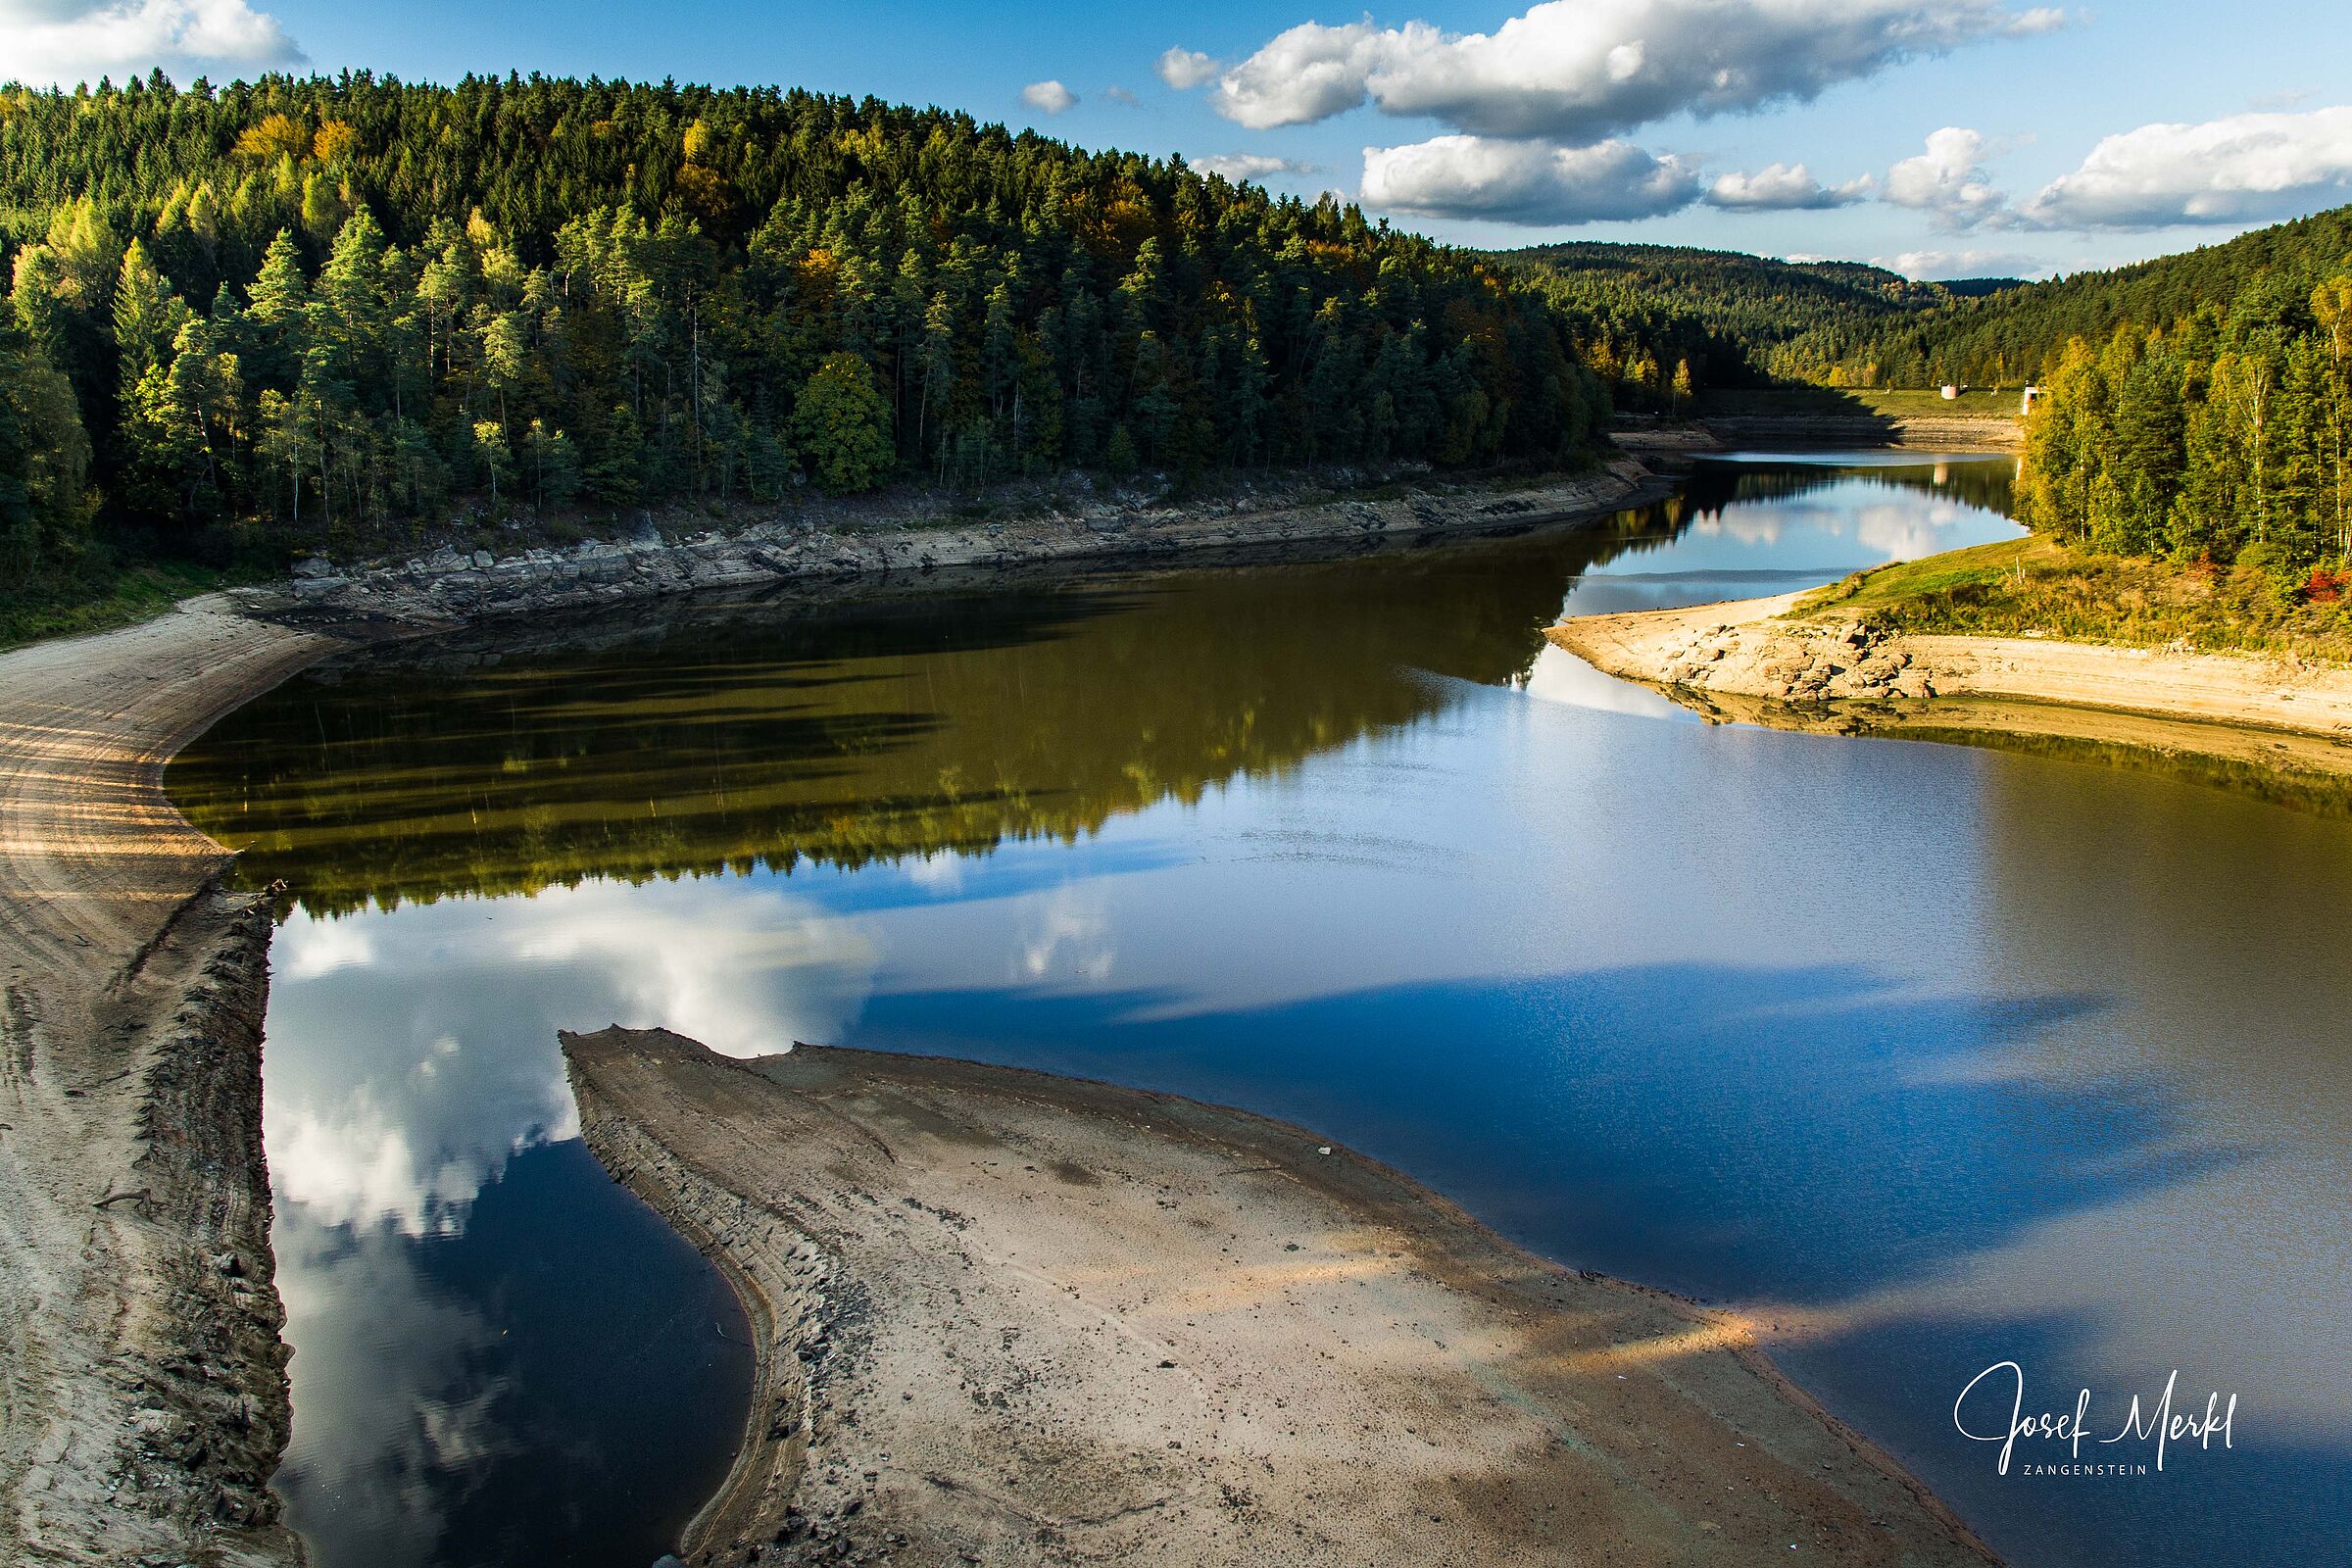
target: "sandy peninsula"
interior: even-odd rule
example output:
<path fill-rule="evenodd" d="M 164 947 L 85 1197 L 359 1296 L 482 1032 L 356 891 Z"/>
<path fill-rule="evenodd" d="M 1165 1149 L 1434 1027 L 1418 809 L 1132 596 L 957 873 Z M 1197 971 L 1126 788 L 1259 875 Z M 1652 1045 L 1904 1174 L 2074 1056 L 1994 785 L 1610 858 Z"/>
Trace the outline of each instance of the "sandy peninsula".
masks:
<path fill-rule="evenodd" d="M 813 1047 L 741 1062 L 670 1033 L 614 1029 L 563 1040 L 589 1145 L 612 1171 L 715 1258 L 743 1298 L 758 1335 L 759 1386 L 740 1461 L 685 1544 L 694 1563 L 801 1562 L 1274 1564 L 1747 1564 L 1802 1558 L 1845 1564 L 1984 1564 L 1990 1555 L 1912 1479 L 1778 1377 L 1736 1318 L 1532 1257 L 1396 1172 L 1290 1126 L 1167 1096 L 950 1060 Z"/>
<path fill-rule="evenodd" d="M 2102 645 L 2043 638 L 1897 634 L 1878 630 L 1834 610 L 1804 615 L 1801 593 L 1696 607 L 1571 618 L 1547 629 L 1548 640 L 1610 674 L 1650 685 L 1706 714 L 1797 728 L 1867 729 L 1887 733 L 2047 737 L 2330 777 L 2352 774 L 2352 669 L 2255 656 Z"/>

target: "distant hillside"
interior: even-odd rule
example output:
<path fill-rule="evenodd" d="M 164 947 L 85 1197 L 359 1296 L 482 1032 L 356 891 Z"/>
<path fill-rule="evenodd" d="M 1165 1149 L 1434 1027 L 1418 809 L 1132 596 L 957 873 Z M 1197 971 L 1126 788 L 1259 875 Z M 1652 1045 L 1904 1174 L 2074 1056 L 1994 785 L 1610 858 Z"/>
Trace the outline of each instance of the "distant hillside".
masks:
<path fill-rule="evenodd" d="M 1768 380 L 1863 389 L 2041 385 L 2045 395 L 2029 422 L 2018 493 L 2020 515 L 2034 526 L 2113 554 L 2170 557 L 2206 572 L 2232 561 L 2277 603 L 2351 614 L 2352 573 L 2352 208 L 2337 209 L 2180 255 L 2037 284 L 1994 277 L 1930 285 L 1852 264 L 1794 264 L 1724 253 L 1642 246 L 1560 245 L 1505 253 L 1562 307 L 1591 318 L 1606 344 L 1621 337 L 1690 362 L 1718 389 Z M 1706 407 L 1721 412 L 1741 397 L 1718 391 Z"/>
<path fill-rule="evenodd" d="M 1814 379 L 1825 368 L 1796 347 L 1799 343 L 1867 338 L 1950 310 L 1957 296 L 1946 285 L 1917 282 L 1877 267 L 1843 262 L 1796 263 L 1728 252 L 1655 245 L 1567 243 L 1501 252 L 1499 258 L 1528 271 L 1564 307 L 1588 317 L 1609 342 L 1644 347 L 1664 359 L 1688 359 L 1702 385 L 1753 386 L 1781 380 Z"/>
<path fill-rule="evenodd" d="M 2317 285 L 2345 269 L 2352 254 L 2352 206 L 2246 234 L 2227 242 L 2132 266 L 2001 290 L 1980 298 L 1958 298 L 1914 316 L 1825 321 L 1786 352 L 1810 363 L 1811 378 L 1850 385 L 1917 387 L 1954 380 L 1981 385 L 2014 386 L 2041 378 L 2056 365 L 2072 337 L 2101 342 L 2123 325 L 2169 327 L 2208 308 L 2227 313 L 2243 307 L 2290 313 L 2304 308 Z"/>
<path fill-rule="evenodd" d="M 2013 289 L 2030 286 L 2028 280 L 2015 277 L 1980 277 L 1974 278 L 1942 280 L 1941 286 L 1952 295 L 1964 298 L 1981 298 Z"/>

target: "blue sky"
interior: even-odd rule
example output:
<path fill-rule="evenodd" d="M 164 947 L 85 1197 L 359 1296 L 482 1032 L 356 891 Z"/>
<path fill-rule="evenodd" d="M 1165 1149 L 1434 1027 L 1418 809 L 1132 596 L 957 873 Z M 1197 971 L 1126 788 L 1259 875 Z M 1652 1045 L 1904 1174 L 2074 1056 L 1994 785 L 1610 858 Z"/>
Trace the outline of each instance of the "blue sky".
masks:
<path fill-rule="evenodd" d="M 1923 275 L 2067 270 L 2188 248 L 2280 218 L 2352 201 L 2352 35 L 2337 5 L 2301 0 L 2225 6 L 2170 0 L 2047 8 L 2028 0 L 1418 0 L 1369 13 L 1298 0 L 1206 0 L 1176 6 L 958 5 L 893 0 L 853 7 L 711 0 L 483 3 L 477 0 L 0 0 L 0 74 L 56 80 L 160 63 L 176 75 L 230 75 L 298 58 L 322 72 L 361 66 L 424 79 L 511 70 L 784 84 L 950 106 L 1084 143 L 1231 160 L 1281 191 L 1339 190 L 1401 224 L 1475 244 L 1517 244 L 1556 238 L 1634 239 L 1875 261 Z"/>

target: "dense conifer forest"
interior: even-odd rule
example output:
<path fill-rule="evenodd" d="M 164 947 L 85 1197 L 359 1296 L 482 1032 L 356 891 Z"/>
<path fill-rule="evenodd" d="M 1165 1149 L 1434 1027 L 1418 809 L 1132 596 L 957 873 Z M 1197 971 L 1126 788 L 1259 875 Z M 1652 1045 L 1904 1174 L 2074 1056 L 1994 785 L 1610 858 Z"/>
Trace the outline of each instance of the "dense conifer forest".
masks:
<path fill-rule="evenodd" d="M 202 553 L 241 540 L 366 547 L 463 508 L 552 511 L 778 499 L 798 484 L 853 492 L 898 478 L 969 488 L 1069 468 L 1188 474 L 1269 465 L 1577 463 L 1603 437 L 1611 390 L 1600 373 L 1626 360 L 1590 318 L 1493 260 L 1390 230 L 1330 200 L 1311 206 L 1135 154 L 1091 153 L 950 113 L 797 93 L 513 77 L 425 86 L 359 75 L 176 89 L 162 77 L 72 93 L 0 90 L 0 253 L 11 286 L 0 363 L 0 564 L 21 581 L 132 536 Z"/>
<path fill-rule="evenodd" d="M 424 86 L 360 74 L 176 88 L 162 76 L 70 93 L 0 87 L 0 564 L 15 598 L 85 594 L 126 559 L 280 562 L 299 548 L 394 549 L 458 519 L 606 517 L 629 508 L 775 503 L 802 487 L 847 494 L 901 480 L 956 492 L 1081 469 L 1184 486 L 1215 471 L 1324 465 L 1573 466 L 1602 443 L 1612 409 L 1687 410 L 1705 386 L 2043 385 L 2021 493 L 2029 520 L 2113 552 L 2259 563 L 2296 593 L 2331 594 L 2352 553 L 2352 208 L 2320 215 L 2181 256 L 2037 284 L 1929 284 L 1857 264 L 1793 263 L 1675 247 L 1568 244 L 1483 255 L 1393 230 L 1331 199 L 1311 205 L 1140 155 L 1088 152 L 953 113 L 792 92 L 519 77 Z"/>

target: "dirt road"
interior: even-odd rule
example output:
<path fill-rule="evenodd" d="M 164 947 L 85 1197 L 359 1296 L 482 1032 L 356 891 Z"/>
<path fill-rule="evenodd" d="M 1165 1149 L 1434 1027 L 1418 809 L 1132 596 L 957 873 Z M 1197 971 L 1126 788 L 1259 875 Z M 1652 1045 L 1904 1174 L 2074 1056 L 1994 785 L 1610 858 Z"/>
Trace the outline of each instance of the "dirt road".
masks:
<path fill-rule="evenodd" d="M 267 910 L 215 885 L 223 854 L 177 815 L 159 788 L 164 761 L 220 712 L 320 655 L 329 641 L 242 618 L 218 600 L 199 600 L 139 627 L 0 654 L 0 1558 L 12 1563 L 285 1563 L 301 1556 L 266 1487 L 286 1435 L 287 1409 L 259 1120 L 259 1040 L 266 979 Z"/>

